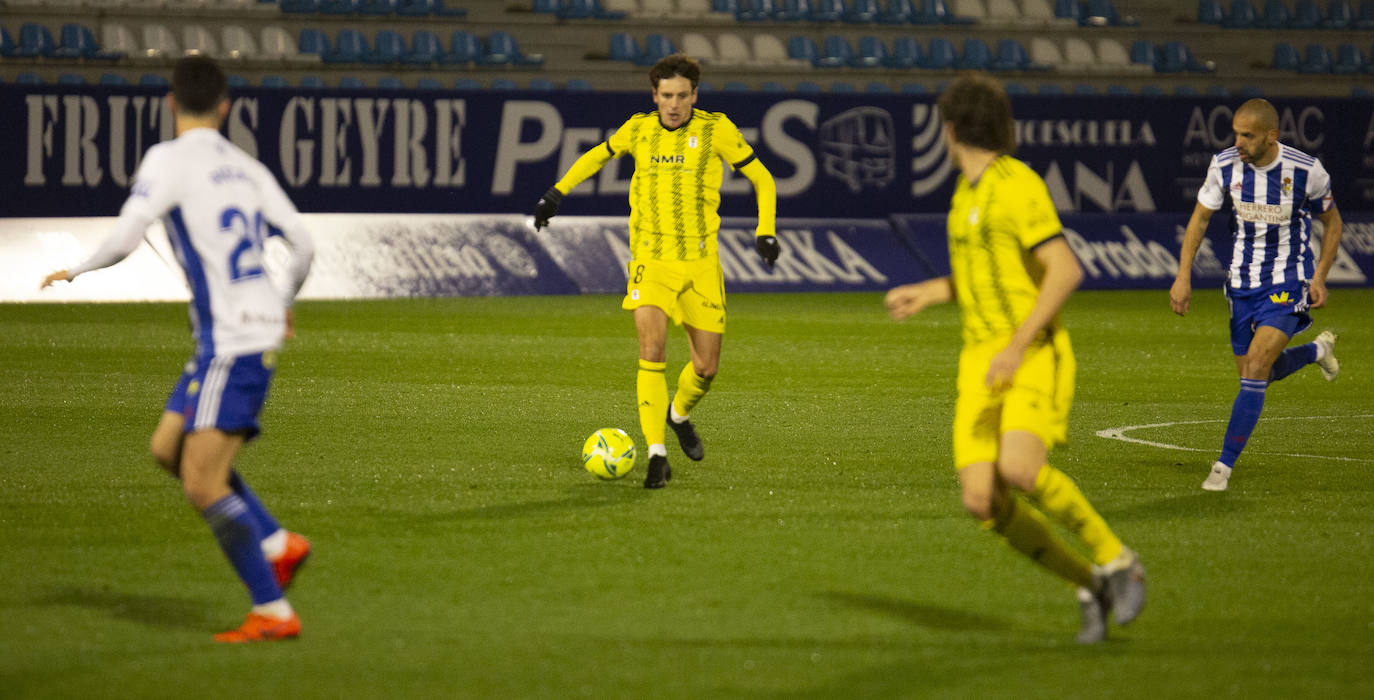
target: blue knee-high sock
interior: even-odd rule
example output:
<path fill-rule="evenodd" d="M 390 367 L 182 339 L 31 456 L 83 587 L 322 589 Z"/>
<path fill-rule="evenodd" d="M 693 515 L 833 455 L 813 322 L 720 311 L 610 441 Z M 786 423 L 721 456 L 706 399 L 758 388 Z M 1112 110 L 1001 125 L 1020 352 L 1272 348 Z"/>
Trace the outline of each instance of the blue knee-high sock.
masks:
<path fill-rule="evenodd" d="M 1269 381 L 1273 382 L 1278 381 L 1307 365 L 1315 362 L 1317 355 L 1317 348 L 1315 343 L 1309 343 L 1286 349 L 1280 355 L 1272 366 Z"/>
<path fill-rule="evenodd" d="M 1236 460 L 1245 446 L 1257 423 L 1262 410 L 1268 382 L 1264 380 L 1248 379 L 1242 378 L 1241 387 L 1234 402 L 1232 411 L 1219 461 L 1226 465 L 1234 467 Z"/>
<path fill-rule="evenodd" d="M 257 526 L 263 538 L 274 533 L 281 527 L 235 470 L 231 470 L 229 480 L 229 486 L 243 501 Z"/>
<path fill-rule="evenodd" d="M 248 588 L 254 605 L 275 601 L 283 597 L 259 544 L 262 536 L 243 499 L 234 493 L 214 502 L 202 514 L 219 544 L 240 578 Z"/>

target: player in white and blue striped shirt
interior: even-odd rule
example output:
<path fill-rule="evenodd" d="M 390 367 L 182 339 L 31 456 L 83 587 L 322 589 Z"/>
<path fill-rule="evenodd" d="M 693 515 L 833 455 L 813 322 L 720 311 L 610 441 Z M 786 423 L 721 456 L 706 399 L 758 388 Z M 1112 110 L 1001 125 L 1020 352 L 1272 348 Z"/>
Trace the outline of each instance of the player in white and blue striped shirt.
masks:
<path fill-rule="evenodd" d="M 1232 258 L 1225 292 L 1231 309 L 1230 334 L 1241 385 L 1232 410 L 1222 450 L 1202 488 L 1213 491 L 1226 490 L 1234 464 L 1258 422 L 1268 385 L 1314 362 L 1328 381 L 1335 379 L 1340 368 L 1333 353 L 1336 335 L 1324 330 L 1312 343 L 1285 349 L 1291 337 L 1312 325 L 1309 309 L 1324 307 L 1328 299 L 1326 278 L 1339 250 L 1342 222 L 1332 196 L 1330 178 L 1318 158 L 1278 142 L 1278 113 L 1272 105 L 1263 99 L 1251 99 L 1238 109 L 1232 122 L 1236 145 L 1214 156 L 1185 233 L 1176 280 L 1169 293 L 1172 311 L 1185 316 L 1190 305 L 1192 264 L 1212 214 L 1223 207 L 1228 195 L 1234 210 Z M 1315 258 L 1312 242 L 1314 216 L 1323 226 L 1320 258 Z"/>

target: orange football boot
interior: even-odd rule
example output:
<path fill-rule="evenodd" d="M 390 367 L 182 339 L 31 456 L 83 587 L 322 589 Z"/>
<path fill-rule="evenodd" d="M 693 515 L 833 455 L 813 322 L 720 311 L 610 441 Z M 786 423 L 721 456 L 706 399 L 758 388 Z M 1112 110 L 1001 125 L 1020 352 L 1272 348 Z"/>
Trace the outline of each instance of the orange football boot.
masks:
<path fill-rule="evenodd" d="M 243 643 L 292 639 L 299 636 L 301 629 L 301 623 L 298 615 L 293 612 L 290 618 L 284 620 L 257 614 L 250 613 L 239 628 L 214 635 L 214 641 L 220 643 Z"/>
<path fill-rule="evenodd" d="M 276 581 L 283 593 L 289 588 L 297 572 L 305 563 L 311 552 L 311 545 L 305 537 L 296 533 L 288 531 L 286 535 L 286 544 L 281 556 L 270 562 Z"/>

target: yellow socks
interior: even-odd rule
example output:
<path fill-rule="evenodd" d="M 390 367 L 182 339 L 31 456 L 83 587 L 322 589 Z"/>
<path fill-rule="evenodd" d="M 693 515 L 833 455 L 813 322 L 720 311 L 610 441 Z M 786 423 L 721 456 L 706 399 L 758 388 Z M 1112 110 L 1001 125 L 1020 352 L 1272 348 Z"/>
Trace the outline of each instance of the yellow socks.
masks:
<path fill-rule="evenodd" d="M 688 416 L 693 408 L 709 390 L 713 378 L 703 378 L 696 373 L 692 362 L 687 362 L 679 376 L 675 394 L 672 401 L 673 407 L 678 416 Z"/>
<path fill-rule="evenodd" d="M 1095 587 L 1091 564 L 1055 534 L 1044 515 L 1017 496 L 1011 494 L 1005 508 L 995 519 L 984 524 L 998 533 L 1014 548 L 1057 575 L 1079 586 L 1091 589 Z"/>
<path fill-rule="evenodd" d="M 664 444 L 666 427 L 665 423 L 668 409 L 668 398 L 665 374 L 666 362 L 653 362 L 640 359 L 637 375 L 637 388 L 638 410 L 642 432 L 648 446 Z"/>
<path fill-rule="evenodd" d="M 1036 479 L 1035 490 L 1031 497 L 1044 511 L 1059 522 L 1091 549 L 1093 562 L 1101 566 L 1115 559 L 1122 551 L 1122 543 L 1082 493 L 1071 478 L 1046 463 L 1041 469 Z"/>

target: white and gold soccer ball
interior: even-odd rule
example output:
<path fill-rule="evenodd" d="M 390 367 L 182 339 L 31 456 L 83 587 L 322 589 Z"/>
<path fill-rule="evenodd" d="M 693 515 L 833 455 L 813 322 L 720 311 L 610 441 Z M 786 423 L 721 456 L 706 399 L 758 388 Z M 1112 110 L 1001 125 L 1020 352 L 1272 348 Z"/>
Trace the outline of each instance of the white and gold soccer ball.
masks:
<path fill-rule="evenodd" d="M 603 480 L 612 480 L 622 478 L 633 469 L 636 458 L 636 449 L 634 440 L 624 430 L 613 428 L 603 428 L 595 432 L 585 441 L 582 454 L 584 469 Z"/>

